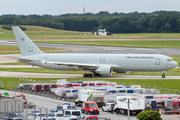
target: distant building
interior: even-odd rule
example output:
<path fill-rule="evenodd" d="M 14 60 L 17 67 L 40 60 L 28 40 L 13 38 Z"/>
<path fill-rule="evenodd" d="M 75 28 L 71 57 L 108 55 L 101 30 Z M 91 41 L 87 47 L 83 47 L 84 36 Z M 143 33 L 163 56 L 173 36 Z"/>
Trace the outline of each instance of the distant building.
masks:
<path fill-rule="evenodd" d="M 100 35 L 102 36 L 113 35 L 105 30 L 107 29 L 99 29 L 98 31 L 94 32 L 94 35 Z"/>

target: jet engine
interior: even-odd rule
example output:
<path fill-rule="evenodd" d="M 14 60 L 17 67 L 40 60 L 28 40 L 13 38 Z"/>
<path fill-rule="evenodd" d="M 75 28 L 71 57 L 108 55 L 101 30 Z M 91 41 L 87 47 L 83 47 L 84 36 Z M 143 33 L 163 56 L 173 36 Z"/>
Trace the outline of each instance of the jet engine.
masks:
<path fill-rule="evenodd" d="M 106 67 L 101 67 L 96 70 L 95 69 L 95 73 L 102 75 L 112 75 L 113 71 L 114 70 L 110 67 L 108 67 L 104 66 Z"/>

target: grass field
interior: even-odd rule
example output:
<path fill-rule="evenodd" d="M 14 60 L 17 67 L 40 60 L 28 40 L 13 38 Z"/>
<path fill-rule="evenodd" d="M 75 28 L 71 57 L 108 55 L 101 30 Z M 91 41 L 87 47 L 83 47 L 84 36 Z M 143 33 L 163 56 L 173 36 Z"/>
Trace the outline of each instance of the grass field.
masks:
<path fill-rule="evenodd" d="M 13 62 L 15 63 L 0 63 L 0 65 L 26 65 L 28 64 L 17 62 Z"/>
<path fill-rule="evenodd" d="M 140 80 L 132 79 L 134 80 L 128 79 L 101 79 L 95 78 L 97 79 L 91 78 L 74 79 L 70 78 L 72 79 L 66 79 L 69 81 L 96 81 L 94 80 L 106 81 L 117 82 L 118 84 L 133 85 L 141 85 L 143 87 L 150 88 L 154 88 L 154 87 L 158 88 L 162 88 L 162 89 L 166 88 L 167 89 L 172 89 L 172 92 L 170 93 L 175 93 L 175 90 L 178 90 L 179 95 L 180 94 L 180 90 L 179 83 L 180 85 L 180 80 L 175 80 L 153 79 Z M 36 80 L 36 82 L 38 81 L 42 83 L 42 82 L 46 83 L 45 82 L 55 83 L 57 79 L 61 79 L 59 78 L 24 78 L 24 81 L 22 77 L 21 80 L 18 79 L 20 78 L 3 77 L 1 77 L 0 80 L 4 82 L 4 89 L 9 89 L 16 88 L 17 86 L 17 84 L 24 82 L 24 83 L 28 82 L 28 83 L 32 81 Z M 163 90 L 162 94 L 164 92 Z M 167 93 L 167 90 L 166 91 Z"/>
<path fill-rule="evenodd" d="M 130 47 L 136 47 L 153 48 L 180 48 L 180 40 L 130 40 L 124 41 L 126 40 L 121 41 L 123 40 L 117 41 L 112 40 L 110 41 L 33 41 L 35 42 L 42 43 L 46 43 L 63 44 L 73 44 L 88 45 L 109 46 L 113 46 Z"/>
<path fill-rule="evenodd" d="M 32 39 L 167 39 L 171 38 L 178 39 L 180 38 L 180 34 L 178 33 L 143 33 L 125 34 L 115 34 L 112 36 L 94 36 L 92 32 L 83 32 L 73 31 L 61 30 L 49 28 L 37 26 L 27 26 L 23 25 L 21 26 L 26 27 L 27 30 L 24 32 Z M 9 30 L 2 29 L 0 24 L 0 39 L 15 39 L 13 32 Z"/>
<path fill-rule="evenodd" d="M 129 34 L 113 34 L 116 36 L 149 36 L 160 37 L 162 36 L 167 37 L 171 37 L 180 36 L 180 33 L 133 33 Z"/>
<path fill-rule="evenodd" d="M 48 38 L 55 39 L 61 37 L 65 38 L 71 36 L 69 37 L 76 36 L 88 36 L 93 34 L 90 32 L 81 32 L 73 31 L 61 30 L 44 27 L 36 26 L 26 26 L 22 25 L 23 27 L 27 27 L 25 28 L 28 30 L 24 31 L 28 36 L 29 37 L 32 39 L 50 39 Z M 0 25 L 0 39 L 15 39 L 15 37 L 13 33 L 13 31 L 9 30 L 2 29 Z"/>

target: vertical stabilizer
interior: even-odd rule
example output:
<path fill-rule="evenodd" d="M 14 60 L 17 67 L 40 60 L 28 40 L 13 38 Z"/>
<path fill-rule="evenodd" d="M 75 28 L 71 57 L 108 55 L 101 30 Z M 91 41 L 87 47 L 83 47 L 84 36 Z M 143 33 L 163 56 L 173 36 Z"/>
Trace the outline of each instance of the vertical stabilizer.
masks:
<path fill-rule="evenodd" d="M 43 53 L 31 40 L 18 26 L 13 26 L 12 28 L 15 36 L 18 43 L 18 45 L 20 49 L 22 56 L 28 56 L 37 54 L 41 54 Z"/>

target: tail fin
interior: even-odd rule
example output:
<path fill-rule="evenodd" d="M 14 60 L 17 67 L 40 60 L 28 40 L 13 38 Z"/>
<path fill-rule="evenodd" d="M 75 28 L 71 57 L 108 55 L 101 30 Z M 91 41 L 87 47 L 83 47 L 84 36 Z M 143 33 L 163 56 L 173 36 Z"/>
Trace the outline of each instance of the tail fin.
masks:
<path fill-rule="evenodd" d="M 15 36 L 18 43 L 18 45 L 20 49 L 22 56 L 28 56 L 36 54 L 41 54 L 43 53 L 31 40 L 18 26 L 13 26 L 12 28 Z"/>

